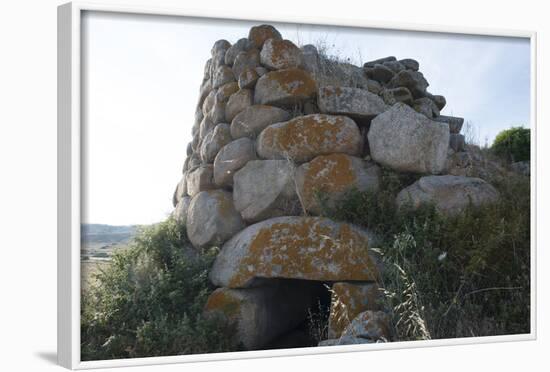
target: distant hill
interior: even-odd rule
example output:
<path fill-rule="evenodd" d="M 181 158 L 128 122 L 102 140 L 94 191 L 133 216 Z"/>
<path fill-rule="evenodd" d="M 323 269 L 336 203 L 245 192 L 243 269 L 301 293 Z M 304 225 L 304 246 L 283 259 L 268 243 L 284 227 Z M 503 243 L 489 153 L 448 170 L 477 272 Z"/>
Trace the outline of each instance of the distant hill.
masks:
<path fill-rule="evenodd" d="M 81 260 L 109 260 L 113 252 L 118 249 L 126 247 L 129 242 L 134 238 L 140 225 L 117 226 L 102 224 L 81 224 Z"/>

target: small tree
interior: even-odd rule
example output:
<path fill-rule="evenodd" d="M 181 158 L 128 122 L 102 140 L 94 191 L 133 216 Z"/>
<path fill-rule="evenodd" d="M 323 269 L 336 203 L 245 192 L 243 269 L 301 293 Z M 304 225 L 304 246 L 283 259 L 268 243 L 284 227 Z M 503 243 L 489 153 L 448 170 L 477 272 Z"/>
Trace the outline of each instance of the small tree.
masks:
<path fill-rule="evenodd" d="M 511 128 L 500 132 L 496 137 L 491 148 L 492 151 L 498 156 L 502 157 L 511 162 L 530 160 L 530 129 L 521 127 L 513 127 Z"/>

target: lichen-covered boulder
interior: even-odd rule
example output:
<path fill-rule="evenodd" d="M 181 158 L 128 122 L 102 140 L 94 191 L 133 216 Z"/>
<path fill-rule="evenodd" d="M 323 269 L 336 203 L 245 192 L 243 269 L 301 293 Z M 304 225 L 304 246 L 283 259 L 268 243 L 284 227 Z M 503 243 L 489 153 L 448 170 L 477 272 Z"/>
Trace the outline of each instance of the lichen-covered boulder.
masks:
<path fill-rule="evenodd" d="M 372 69 L 369 74 L 374 80 L 384 84 L 388 83 L 396 74 L 396 73 L 386 66 L 381 64 L 376 64 Z"/>
<path fill-rule="evenodd" d="M 293 68 L 302 66 L 302 52 L 295 44 L 288 40 L 281 40 L 276 38 L 272 38 L 265 41 L 261 50 L 260 59 L 261 64 L 266 67 L 273 70 Z"/>
<path fill-rule="evenodd" d="M 215 185 L 213 181 L 213 165 L 201 165 L 195 169 L 188 172 L 186 177 L 187 185 L 187 189 L 188 195 L 192 196 L 192 197 L 202 191 L 214 189 Z"/>
<path fill-rule="evenodd" d="M 464 118 L 449 116 L 441 115 L 433 119 L 436 121 L 448 124 L 450 133 L 456 134 L 460 133 L 461 130 L 464 122 Z"/>
<path fill-rule="evenodd" d="M 249 222 L 256 222 L 273 217 L 299 214 L 301 210 L 300 205 L 296 191 L 296 186 L 294 180 L 295 166 L 291 162 L 284 160 L 254 160 L 248 162 L 246 165 L 235 173 L 233 179 L 233 196 L 236 209 L 240 212 L 243 219 Z"/>
<path fill-rule="evenodd" d="M 222 244 L 232 236 L 245 227 L 244 223 L 240 215 L 234 208 L 231 193 L 221 190 L 211 190 L 207 191 L 202 191 L 193 197 L 188 208 L 186 226 L 189 239 L 195 248 L 203 248 Z"/>
<path fill-rule="evenodd" d="M 205 306 L 205 313 L 207 317 L 217 316 L 223 321 L 235 328 L 233 343 L 242 344 L 246 350 L 260 349 L 278 337 L 295 328 L 307 318 L 309 308 L 315 306 L 316 296 L 319 290 L 315 283 L 300 281 L 292 282 L 275 282 L 265 287 L 241 289 L 218 288 L 210 295 Z"/>
<path fill-rule="evenodd" d="M 465 140 L 465 136 L 461 134 L 459 134 L 451 133 L 450 136 L 449 147 L 455 151 L 456 152 L 460 152 L 465 151 L 465 145 L 466 147 Z"/>
<path fill-rule="evenodd" d="M 249 226 L 225 243 L 217 257 L 210 273 L 210 279 L 216 285 L 234 288 L 244 288 L 257 285 L 257 279 L 280 278 L 322 281 L 375 281 L 379 274 L 369 255 L 369 236 L 367 232 L 349 224 L 336 222 L 326 218 L 314 217 L 277 217 Z"/>
<path fill-rule="evenodd" d="M 173 214 L 174 219 L 179 223 L 185 225 L 187 222 L 187 214 L 189 206 L 191 201 L 191 197 L 187 196 L 183 196 L 180 200 L 176 206 L 174 211 Z"/>
<path fill-rule="evenodd" d="M 429 84 L 421 72 L 410 70 L 402 70 L 393 77 L 388 83 L 388 88 L 392 88 L 405 87 L 412 93 L 414 98 L 420 98 L 424 96 L 427 88 Z"/>
<path fill-rule="evenodd" d="M 231 122 L 237 114 L 238 114 L 248 107 L 252 105 L 253 101 L 253 95 L 251 90 L 247 89 L 241 89 L 230 96 L 225 108 L 225 118 L 227 122 Z"/>
<path fill-rule="evenodd" d="M 398 60 L 405 68 L 410 70 L 417 71 L 419 70 L 419 62 L 413 59 L 409 58 L 405 59 Z"/>
<path fill-rule="evenodd" d="M 201 150 L 198 146 L 198 140 L 200 140 L 204 139 L 209 132 L 213 130 L 216 125 L 211 119 L 210 116 L 205 116 L 201 122 L 199 128 L 199 133 L 197 137 L 197 143 L 191 145 L 196 149 L 193 151 Z"/>
<path fill-rule="evenodd" d="M 273 106 L 263 105 L 254 105 L 245 109 L 235 116 L 231 123 L 231 134 L 234 139 L 245 137 L 255 138 L 268 126 L 275 123 L 286 121 L 290 119 L 290 114 L 285 110 Z"/>
<path fill-rule="evenodd" d="M 264 24 L 264 25 L 255 26 L 250 29 L 249 33 L 248 38 L 254 47 L 261 49 L 265 41 L 269 39 L 275 39 L 282 40 L 282 37 L 278 30 L 276 30 L 273 26 Z"/>
<path fill-rule="evenodd" d="M 248 138 L 240 138 L 229 143 L 222 148 L 215 157 L 213 165 L 214 167 L 213 171 L 214 181 L 217 186 L 224 187 L 229 187 L 233 186 L 233 181 L 234 173 L 244 166 L 248 161 L 257 159 L 254 142 Z"/>
<path fill-rule="evenodd" d="M 279 106 L 293 105 L 309 99 L 315 96 L 317 89 L 316 81 L 311 77 L 309 73 L 304 70 L 297 68 L 291 68 L 269 72 L 263 76 L 257 81 L 255 89 L 254 102 L 257 104 L 263 104 Z"/>
<path fill-rule="evenodd" d="M 291 159 L 298 163 L 306 162 L 317 156 L 329 154 L 338 152 L 356 156 L 361 154 L 363 144 L 359 128 L 351 118 L 344 116 L 336 116 L 321 114 L 314 114 L 294 118 L 289 121 L 273 124 L 263 130 L 257 140 L 257 152 L 260 157 L 266 159 Z"/>
<path fill-rule="evenodd" d="M 402 190 L 396 197 L 396 201 L 399 208 L 408 207 L 417 208 L 423 205 L 430 204 L 434 205 L 439 212 L 448 215 L 454 215 L 461 212 L 471 205 L 475 207 L 488 203 L 492 203 L 497 201 L 499 197 L 499 192 L 491 185 L 482 179 L 460 176 L 446 175 L 444 176 L 428 176 L 420 178 L 418 181 Z"/>
<path fill-rule="evenodd" d="M 223 65 L 217 68 L 214 73 L 212 80 L 212 88 L 216 89 L 217 88 L 225 84 L 236 81 L 235 76 L 231 68 L 227 66 Z"/>
<path fill-rule="evenodd" d="M 446 124 L 434 121 L 419 113 L 403 103 L 397 103 L 390 109 L 373 119 L 368 134 L 368 140 L 371 155 L 374 161 L 398 171 L 406 172 L 439 174 L 444 171 L 449 143 L 449 130 Z"/>
<path fill-rule="evenodd" d="M 318 105 L 321 112 L 324 113 L 349 116 L 357 120 L 371 119 L 377 115 L 385 111 L 388 107 L 378 95 L 372 93 L 365 89 L 333 86 L 323 86 L 318 91 Z"/>
<path fill-rule="evenodd" d="M 344 198 L 346 194 L 353 189 L 360 191 L 377 191 L 379 186 L 380 170 L 378 166 L 374 165 L 368 166 L 367 162 L 360 158 L 340 153 L 334 153 L 334 154 L 319 156 L 297 168 L 296 173 L 296 184 L 300 199 L 307 211 L 316 214 L 321 213 L 321 204 L 331 208 Z"/>
<path fill-rule="evenodd" d="M 359 314 L 368 310 L 382 310 L 382 304 L 381 291 L 377 283 L 355 283 L 340 282 L 332 284 L 331 293 L 331 302 L 328 329 L 328 338 L 339 338 L 344 331 Z"/>
<path fill-rule="evenodd" d="M 378 64 L 382 64 L 385 62 L 389 62 L 398 60 L 393 56 L 389 56 L 387 57 L 386 57 L 378 59 L 364 63 L 364 68 L 371 68 Z"/>
<path fill-rule="evenodd" d="M 440 95 L 434 95 L 426 91 L 425 96 L 433 101 L 440 111 L 441 110 L 446 106 L 446 99 L 444 96 Z"/>
<path fill-rule="evenodd" d="M 222 123 L 215 126 L 204 138 L 201 144 L 200 151 L 201 159 L 203 163 L 209 164 L 213 163 L 214 160 L 219 151 L 227 144 L 232 141 L 230 133 L 230 125 Z"/>

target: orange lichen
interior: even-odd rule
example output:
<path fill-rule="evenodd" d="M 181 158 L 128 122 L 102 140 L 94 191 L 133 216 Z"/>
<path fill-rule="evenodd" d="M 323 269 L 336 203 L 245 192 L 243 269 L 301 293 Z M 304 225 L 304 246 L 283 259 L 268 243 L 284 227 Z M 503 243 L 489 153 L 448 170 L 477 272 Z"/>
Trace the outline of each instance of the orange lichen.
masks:
<path fill-rule="evenodd" d="M 255 26 L 250 29 L 248 39 L 252 42 L 255 47 L 260 48 L 266 40 L 272 38 L 281 39 L 281 36 L 276 29 L 269 25 L 261 25 L 259 26 Z"/>
<path fill-rule="evenodd" d="M 237 270 L 230 280 L 229 287 L 246 287 L 255 277 L 274 278 L 274 277 L 313 280 L 333 281 L 340 280 L 355 280 L 366 281 L 373 280 L 377 275 L 377 271 L 368 254 L 367 246 L 368 240 L 365 234 L 361 234 L 346 224 L 336 224 L 328 219 L 320 218 L 304 217 L 300 221 L 275 223 L 270 226 L 260 229 L 250 243 L 247 255 L 243 257 Z"/>
<path fill-rule="evenodd" d="M 283 125 L 277 126 L 271 126 L 265 129 L 262 135 L 262 144 L 268 148 L 281 154 L 286 154 L 296 161 L 307 161 L 317 155 L 326 154 L 343 151 L 355 154 L 359 149 L 359 132 L 357 128 L 352 129 L 346 123 L 344 118 L 340 116 L 332 116 L 320 114 L 311 115 L 298 117 L 287 122 Z"/>
<path fill-rule="evenodd" d="M 311 97 L 316 94 L 317 87 L 316 83 L 309 73 L 304 70 L 297 68 L 291 68 L 271 72 L 265 75 L 267 80 L 269 79 L 277 83 L 280 88 L 286 93 L 293 96 L 304 97 Z"/>
<path fill-rule="evenodd" d="M 327 86 L 322 88 L 320 94 L 326 97 L 329 97 L 333 95 L 337 95 L 337 96 L 341 95 L 343 91 L 342 90 L 340 87 Z"/>
<path fill-rule="evenodd" d="M 224 102 L 228 100 L 231 95 L 235 93 L 239 90 L 238 83 L 236 82 L 232 82 L 223 85 L 219 88 L 216 94 L 218 100 Z"/>
<path fill-rule="evenodd" d="M 301 195 L 307 205 L 315 202 L 315 192 L 319 191 L 326 193 L 339 193 L 344 192 L 354 186 L 357 178 L 355 169 L 353 168 L 351 159 L 348 155 L 338 153 L 325 156 L 319 156 L 312 160 L 306 167 Z"/>
<path fill-rule="evenodd" d="M 264 46 L 264 50 L 269 45 L 269 57 L 271 64 L 277 68 L 283 68 L 288 67 L 295 66 L 299 65 L 299 61 L 298 57 L 300 52 L 297 46 L 289 40 L 282 40 L 272 39 Z"/>
<path fill-rule="evenodd" d="M 206 303 L 204 308 L 206 312 L 220 312 L 229 319 L 233 319 L 239 315 L 240 303 L 239 299 L 236 298 L 228 293 L 227 289 L 219 288 L 212 293 L 209 297 Z"/>

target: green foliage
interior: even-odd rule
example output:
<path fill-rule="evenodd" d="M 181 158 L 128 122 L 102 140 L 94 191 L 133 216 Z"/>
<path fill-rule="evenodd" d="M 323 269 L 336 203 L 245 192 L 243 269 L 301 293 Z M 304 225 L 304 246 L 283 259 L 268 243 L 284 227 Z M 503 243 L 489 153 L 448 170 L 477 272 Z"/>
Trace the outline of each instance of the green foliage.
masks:
<path fill-rule="evenodd" d="M 500 132 L 496 137 L 491 148 L 493 153 L 507 160 L 513 162 L 530 160 L 530 128 L 514 127 Z"/>
<path fill-rule="evenodd" d="M 218 319 L 203 317 L 202 312 L 207 298 L 213 289 L 208 282 L 208 272 L 216 252 L 207 252 L 199 256 L 193 255 L 183 226 L 170 219 L 142 230 L 128 249 L 114 253 L 110 266 L 96 274 L 96 284 L 83 296 L 81 318 L 81 348 L 83 360 L 126 358 L 229 351 L 235 348 L 229 337 L 231 330 Z"/>
<path fill-rule="evenodd" d="M 530 329 L 530 198 L 529 178 L 513 176 L 492 184 L 502 193 L 499 202 L 478 208 L 471 207 L 455 217 L 446 217 L 438 213 L 433 206 L 426 206 L 414 212 L 408 209 L 398 211 L 395 206 L 395 198 L 397 191 L 410 184 L 415 179 L 397 175 L 389 171 L 384 171 L 381 191 L 376 194 L 352 191 L 342 203 L 332 210 L 325 209 L 323 215 L 369 228 L 379 240 L 376 250 L 385 264 L 382 283 L 386 296 L 388 308 L 392 310 L 396 337 L 399 341 L 434 338 L 447 338 L 506 334 L 528 333 Z"/>

